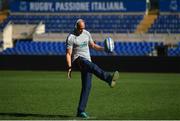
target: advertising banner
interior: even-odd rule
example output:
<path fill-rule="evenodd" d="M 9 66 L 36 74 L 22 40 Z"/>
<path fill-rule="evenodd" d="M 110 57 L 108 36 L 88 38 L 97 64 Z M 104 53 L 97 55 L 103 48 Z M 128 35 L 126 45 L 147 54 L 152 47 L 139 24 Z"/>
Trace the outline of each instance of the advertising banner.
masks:
<path fill-rule="evenodd" d="M 160 8 L 160 12 L 180 12 L 180 0 L 160 0 L 159 4 Z"/>
<path fill-rule="evenodd" d="M 79 0 L 73 1 L 63 0 L 65 1 L 59 0 L 36 0 L 30 0 L 32 1 L 26 0 L 19 0 L 11 3 L 10 6 L 11 12 L 141 12 L 145 11 L 146 7 L 146 0 Z"/>

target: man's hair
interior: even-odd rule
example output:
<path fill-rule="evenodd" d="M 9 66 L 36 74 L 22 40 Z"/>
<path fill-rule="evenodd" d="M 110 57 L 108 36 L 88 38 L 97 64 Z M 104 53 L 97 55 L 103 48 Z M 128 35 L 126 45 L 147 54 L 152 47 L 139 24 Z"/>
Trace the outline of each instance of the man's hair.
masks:
<path fill-rule="evenodd" d="M 78 19 L 75 24 L 75 28 L 76 30 L 79 23 L 80 22 L 84 22 L 85 23 L 83 19 Z"/>

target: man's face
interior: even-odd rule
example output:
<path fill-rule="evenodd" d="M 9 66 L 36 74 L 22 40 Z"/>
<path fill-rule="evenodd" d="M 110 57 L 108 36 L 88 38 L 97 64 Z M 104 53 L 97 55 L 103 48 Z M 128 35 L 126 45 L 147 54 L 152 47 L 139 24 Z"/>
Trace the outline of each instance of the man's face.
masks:
<path fill-rule="evenodd" d="M 80 22 L 77 26 L 77 30 L 78 34 L 80 34 L 84 31 L 82 30 L 85 29 L 85 23 L 84 22 Z"/>

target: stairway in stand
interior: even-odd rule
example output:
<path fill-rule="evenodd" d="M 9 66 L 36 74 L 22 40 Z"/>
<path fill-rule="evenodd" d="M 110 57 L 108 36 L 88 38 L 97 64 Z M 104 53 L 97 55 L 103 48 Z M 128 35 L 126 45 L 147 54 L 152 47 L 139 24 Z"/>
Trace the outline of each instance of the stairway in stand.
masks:
<path fill-rule="evenodd" d="M 135 33 L 139 34 L 144 33 L 146 33 L 153 23 L 154 23 L 158 16 L 157 14 L 146 14 L 148 15 L 144 15 L 144 17 L 140 23 L 137 27 Z"/>
<path fill-rule="evenodd" d="M 6 10 L 2 11 L 0 11 L 0 23 L 2 23 L 8 16 L 8 11 Z"/>

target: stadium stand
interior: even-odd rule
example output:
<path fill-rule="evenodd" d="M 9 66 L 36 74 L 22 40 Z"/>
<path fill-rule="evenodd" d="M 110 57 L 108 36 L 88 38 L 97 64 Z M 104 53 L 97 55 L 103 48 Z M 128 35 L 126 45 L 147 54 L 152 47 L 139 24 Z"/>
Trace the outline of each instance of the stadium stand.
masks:
<path fill-rule="evenodd" d="M 7 49 L 1 53 L 0 54 L 3 55 L 65 55 L 65 50 L 66 52 L 65 46 L 65 42 L 56 42 L 44 41 L 46 42 L 30 41 L 28 40 L 24 41 L 20 40 L 22 41 L 17 41 L 14 48 L 11 48 Z M 115 51 L 116 55 L 123 56 L 150 56 L 157 46 L 160 46 L 164 44 L 161 42 L 115 42 Z M 168 55 L 171 56 L 175 56 L 179 55 L 180 49 L 180 42 L 179 45 L 176 49 L 172 48 L 168 50 Z M 98 52 L 94 50 L 90 50 L 92 56 L 106 56 L 111 55 L 113 54 L 108 54 L 104 52 Z M 96 43 L 103 46 L 103 42 L 98 42 Z"/>
<path fill-rule="evenodd" d="M 99 14 L 95 12 L 96 13 L 84 14 L 79 13 L 71 14 L 70 13 L 59 15 L 61 14 L 43 13 L 30 13 L 30 14 L 21 12 L 23 13 L 11 13 L 0 25 L 0 32 L 2 32 L 4 27 L 10 22 L 14 24 L 29 25 L 33 24 L 37 24 L 42 21 L 45 25 L 46 33 L 68 33 L 72 31 L 74 27 L 74 23 L 77 19 L 81 18 L 85 20 L 86 24 L 86 29 L 92 33 L 103 34 L 109 33 L 122 34 L 134 34 L 137 28 L 141 21 L 147 21 L 150 19 L 145 20 L 144 13 L 114 13 L 103 13 Z M 65 42 L 54 41 L 50 40 L 46 40 L 46 42 L 27 40 L 26 41 L 22 40 L 19 40 L 14 42 L 15 43 L 13 48 L 9 48 L 1 52 L 0 51 L 0 55 L 59 55 L 65 55 Z M 163 40 L 158 42 L 153 41 L 141 40 L 137 40 L 132 42 L 127 40 L 119 41 L 117 40 L 123 38 L 117 38 L 115 44 L 115 51 L 117 55 L 124 56 L 150 56 L 156 48 L 158 46 L 164 46 Z M 171 34 L 172 33 L 180 33 L 180 14 L 160 14 L 150 28 L 149 27 L 148 33 L 156 34 L 167 33 Z M 179 42 L 176 47 L 168 47 L 168 56 L 180 56 L 180 47 Z M 94 56 L 105 56 L 109 54 L 102 52 L 98 52 L 91 49 L 91 54 Z M 103 45 L 102 41 L 97 44 Z"/>
<path fill-rule="evenodd" d="M 41 20 L 46 26 L 46 32 L 51 33 L 66 33 L 71 32 L 74 26 L 74 22 L 79 18 L 83 18 L 86 22 L 88 30 L 92 33 L 133 33 L 136 27 L 142 19 L 144 15 L 128 15 L 92 15 L 70 16 L 60 15 L 62 16 L 56 15 L 44 15 L 46 16 L 40 15 L 11 15 L 0 25 L 1 31 L 6 24 L 10 21 L 15 24 L 38 24 Z M 65 55 L 65 42 L 50 42 L 50 40 L 46 42 L 23 41 L 16 41 L 15 47 L 7 49 L 0 53 L 2 55 L 59 55 Z M 153 51 L 155 47 L 160 45 L 164 46 L 162 42 L 115 42 L 115 51 L 117 55 L 124 56 L 147 56 L 152 55 Z M 177 15 L 160 15 L 152 26 L 148 32 L 151 33 L 180 33 L 179 21 L 180 17 Z M 179 43 L 178 47 L 168 48 L 168 56 L 180 56 Z M 91 55 L 96 56 L 107 56 L 108 54 L 101 52 L 96 52 L 93 50 L 91 50 Z M 102 42 L 98 42 L 98 44 L 102 45 Z"/>
<path fill-rule="evenodd" d="M 178 15 L 174 15 L 168 14 L 170 15 L 159 15 L 158 17 L 152 26 L 148 31 L 150 33 L 180 33 L 180 15 L 176 14 Z"/>
<path fill-rule="evenodd" d="M 168 56 L 180 56 L 180 41 L 177 46 L 174 48 L 168 48 L 168 53 L 167 51 Z"/>
<path fill-rule="evenodd" d="M 40 15 L 10 15 L 7 19 L 6 21 L 12 21 L 12 23 L 17 24 L 38 24 L 41 20 L 46 26 L 46 32 L 62 32 L 66 33 L 70 32 L 73 29 L 74 25 L 74 21 L 75 21 L 79 18 L 81 18 L 85 20 L 87 27 L 88 30 L 93 33 L 132 33 L 135 31 L 136 27 L 142 19 L 143 17 L 143 15 L 82 15 L 78 16 L 68 15 L 44 15 L 46 16 Z"/>
<path fill-rule="evenodd" d="M 4 51 L 0 53 L 0 55 L 65 55 L 65 50 L 66 52 L 65 46 L 65 42 L 52 42 L 48 41 L 42 42 L 28 40 L 24 41 L 20 40 L 22 41 L 17 41 L 14 48 L 9 48 Z M 159 46 L 163 46 L 163 43 L 161 42 L 115 42 L 115 51 L 116 55 L 123 56 L 152 56 L 154 50 L 156 50 L 156 47 Z M 180 42 L 179 42 L 177 47 L 173 48 L 168 48 L 168 53 L 167 51 L 168 56 L 180 56 Z M 104 52 L 98 51 L 98 52 L 94 50 L 91 49 L 90 51 L 92 56 L 106 56 L 111 55 L 113 54 L 108 54 Z M 98 42 L 96 43 L 103 46 L 103 42 Z"/>

